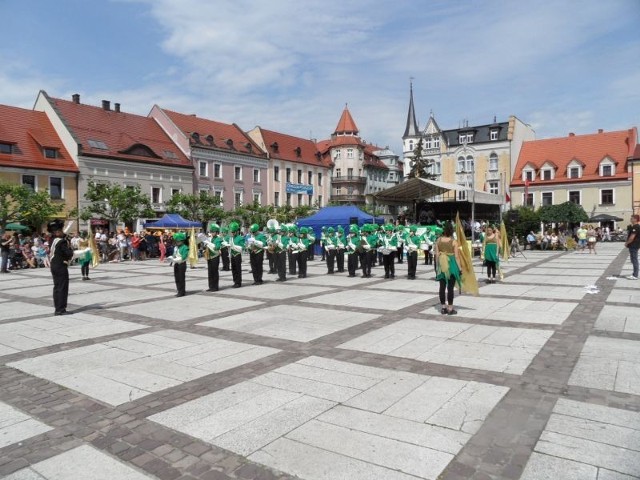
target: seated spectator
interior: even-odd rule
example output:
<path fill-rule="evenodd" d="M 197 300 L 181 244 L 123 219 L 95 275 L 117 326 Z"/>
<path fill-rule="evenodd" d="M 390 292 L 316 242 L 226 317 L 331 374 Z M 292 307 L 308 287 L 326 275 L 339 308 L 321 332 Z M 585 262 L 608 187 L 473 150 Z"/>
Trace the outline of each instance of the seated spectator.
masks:
<path fill-rule="evenodd" d="M 558 236 L 555 232 L 553 232 L 550 237 L 550 245 L 552 250 L 557 250 L 558 248 L 559 237 Z"/>
<path fill-rule="evenodd" d="M 526 238 L 528 244 L 531 250 L 534 250 L 537 244 L 537 240 L 536 236 L 533 231 L 530 231 Z"/>

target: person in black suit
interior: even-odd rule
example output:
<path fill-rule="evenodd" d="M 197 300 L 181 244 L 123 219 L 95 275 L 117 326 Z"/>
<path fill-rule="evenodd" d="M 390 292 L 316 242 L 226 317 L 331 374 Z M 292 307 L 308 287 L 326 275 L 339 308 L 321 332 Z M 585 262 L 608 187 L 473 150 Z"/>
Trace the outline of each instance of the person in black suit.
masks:
<path fill-rule="evenodd" d="M 67 304 L 69 285 L 69 278 L 68 267 L 69 263 L 73 257 L 73 251 L 70 246 L 63 229 L 63 223 L 60 219 L 49 222 L 48 227 L 49 232 L 54 236 L 50 250 L 50 267 L 53 280 L 53 298 L 55 309 L 54 315 L 63 315 L 68 314 L 67 309 Z"/>

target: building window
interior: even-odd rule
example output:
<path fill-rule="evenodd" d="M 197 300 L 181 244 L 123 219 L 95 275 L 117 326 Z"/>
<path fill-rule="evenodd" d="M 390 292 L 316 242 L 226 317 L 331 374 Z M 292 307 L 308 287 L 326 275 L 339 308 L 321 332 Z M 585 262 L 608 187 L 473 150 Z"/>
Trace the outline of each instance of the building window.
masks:
<path fill-rule="evenodd" d="M 308 184 L 311 185 L 312 185 L 313 181 L 313 172 L 309 171 L 308 174 Z"/>
<path fill-rule="evenodd" d="M 411 139 L 408 143 L 409 148 L 408 149 L 409 151 L 413 151 L 414 149 L 413 139 L 412 141 Z"/>
<path fill-rule="evenodd" d="M 542 206 L 551 205 L 553 204 L 553 193 L 551 192 L 542 192 L 541 197 L 541 204 Z"/>
<path fill-rule="evenodd" d="M 437 137 L 433 139 L 433 148 L 439 148 L 440 146 L 440 139 L 441 138 Z"/>
<path fill-rule="evenodd" d="M 348 168 L 347 171 L 347 175 L 348 179 L 353 179 L 353 168 Z"/>
<path fill-rule="evenodd" d="M 441 173 L 441 162 L 439 161 L 434 161 L 432 165 L 433 173 L 435 175 L 440 175 Z"/>
<path fill-rule="evenodd" d="M 613 205 L 614 203 L 614 190 L 612 189 L 604 189 L 600 191 L 601 203 L 603 205 Z"/>
<path fill-rule="evenodd" d="M 460 201 L 465 201 L 467 198 L 467 189 L 466 191 L 467 185 L 464 183 L 458 183 L 459 186 L 464 188 L 464 190 L 458 190 L 457 193 L 457 200 Z"/>
<path fill-rule="evenodd" d="M 347 188 L 347 194 L 349 195 L 353 195 L 354 191 L 354 187 L 350 185 Z"/>
<path fill-rule="evenodd" d="M 527 195 L 523 194 L 523 203 L 525 206 L 532 207 L 534 206 L 534 200 L 533 193 L 528 193 L 526 194 Z"/>
<path fill-rule="evenodd" d="M 568 201 L 577 204 L 581 204 L 581 192 L 579 191 L 569 191 L 568 194 Z"/>
<path fill-rule="evenodd" d="M 260 170 L 258 169 L 253 169 L 253 182 L 256 183 L 260 183 Z"/>
<path fill-rule="evenodd" d="M 297 172 L 298 184 L 302 184 L 302 174 L 303 174 L 302 170 L 298 170 Z"/>
<path fill-rule="evenodd" d="M 530 182 L 534 180 L 534 171 L 532 170 L 526 170 L 524 173 L 524 180 Z"/>
<path fill-rule="evenodd" d="M 218 163 L 214 164 L 214 177 L 218 179 L 222 178 L 222 168 L 221 164 L 216 164 Z"/>
<path fill-rule="evenodd" d="M 286 204 L 287 206 L 291 206 L 291 193 L 287 193 L 286 196 Z"/>
<path fill-rule="evenodd" d="M 22 185 L 27 187 L 31 189 L 32 191 L 36 191 L 37 190 L 36 177 L 33 175 L 22 175 Z"/>
<path fill-rule="evenodd" d="M 208 175 L 208 163 L 206 162 L 200 161 L 199 164 L 199 176 L 202 177 L 207 177 Z"/>
<path fill-rule="evenodd" d="M 552 170 L 550 169 L 545 169 L 541 171 L 542 175 L 542 180 L 551 180 L 552 178 Z"/>
<path fill-rule="evenodd" d="M 221 204 L 223 203 L 223 190 L 221 189 L 215 189 L 213 193 L 214 198 L 217 198 L 220 205 Z"/>
<path fill-rule="evenodd" d="M 347 158 L 350 159 L 354 158 L 353 156 L 354 152 L 352 148 L 348 148 L 347 151 Z"/>
<path fill-rule="evenodd" d="M 465 161 L 464 157 L 460 156 L 459 158 L 458 156 L 457 167 L 457 173 L 461 173 L 465 171 Z"/>
<path fill-rule="evenodd" d="M 260 204 L 261 202 L 261 193 L 259 192 L 254 192 L 253 195 L 253 200 L 254 204 Z"/>
<path fill-rule="evenodd" d="M 279 205 L 280 207 L 280 192 L 274 192 L 274 206 L 278 207 Z"/>
<path fill-rule="evenodd" d="M 459 142 L 460 144 L 469 143 L 473 143 L 473 134 L 471 133 L 468 133 L 464 134 L 459 134 Z"/>
<path fill-rule="evenodd" d="M 337 174 L 335 175 L 338 179 L 341 175 L 341 170 L 340 168 L 336 168 L 335 173 Z"/>
<path fill-rule="evenodd" d="M 497 140 L 498 140 L 498 130 L 491 130 L 490 133 L 490 140 L 494 141 Z"/>
<path fill-rule="evenodd" d="M 0 153 L 5 154 L 11 154 L 13 151 L 12 144 L 4 143 L 0 143 Z"/>
<path fill-rule="evenodd" d="M 302 194 L 298 194 L 297 197 L 297 205 L 300 206 L 302 205 L 302 200 L 303 196 Z"/>
<path fill-rule="evenodd" d="M 313 205 L 313 195 L 311 194 L 309 195 L 308 196 L 308 205 L 311 206 Z"/>
<path fill-rule="evenodd" d="M 342 150 L 338 149 L 334 151 L 334 160 L 340 159 L 341 157 L 341 151 Z"/>
<path fill-rule="evenodd" d="M 336 188 L 336 195 L 341 195 L 342 193 L 342 188 L 343 187 L 339 186 L 337 187 Z"/>
<path fill-rule="evenodd" d="M 62 185 L 62 177 L 49 177 L 49 191 L 51 199 L 63 199 L 62 194 L 63 190 Z"/>
<path fill-rule="evenodd" d="M 602 165 L 601 168 L 601 176 L 612 176 L 613 174 L 613 170 L 612 165 Z"/>
<path fill-rule="evenodd" d="M 498 156 L 495 152 L 490 155 L 489 162 L 489 170 L 492 171 L 497 171 L 498 169 Z"/>
<path fill-rule="evenodd" d="M 322 180 L 323 176 L 322 173 L 319 173 L 317 174 L 318 186 L 322 186 Z"/>
<path fill-rule="evenodd" d="M 466 171 L 469 172 L 475 172 L 474 160 L 472 156 L 467 156 L 466 163 Z"/>
<path fill-rule="evenodd" d="M 240 166 L 235 166 L 234 169 L 234 177 L 235 181 L 242 181 L 242 167 Z"/>
<path fill-rule="evenodd" d="M 241 192 L 234 192 L 234 201 L 235 207 L 238 207 L 242 205 L 243 199 L 243 193 Z"/>
<path fill-rule="evenodd" d="M 318 206 L 321 207 L 323 206 L 323 197 L 322 195 L 318 195 Z"/>
<path fill-rule="evenodd" d="M 569 172 L 569 178 L 574 179 L 580 178 L 580 167 L 570 167 Z"/>
<path fill-rule="evenodd" d="M 286 182 L 290 183 L 291 181 L 291 168 L 286 168 Z"/>
<path fill-rule="evenodd" d="M 489 181 L 489 193 L 497 195 L 499 192 L 499 182 L 495 181 L 491 181 L 490 183 Z"/>
<path fill-rule="evenodd" d="M 53 159 L 57 158 L 57 149 L 53 148 L 44 148 L 43 151 L 45 158 Z"/>
<path fill-rule="evenodd" d="M 181 193 L 181 189 L 177 188 L 172 188 L 171 191 L 171 195 L 172 197 L 177 194 Z"/>
<path fill-rule="evenodd" d="M 152 187 L 151 191 L 152 195 L 152 203 L 157 204 L 162 203 L 162 197 L 161 193 L 162 191 L 160 187 Z"/>
<path fill-rule="evenodd" d="M 274 181 L 279 181 L 279 170 L 280 170 L 278 166 L 274 166 Z"/>

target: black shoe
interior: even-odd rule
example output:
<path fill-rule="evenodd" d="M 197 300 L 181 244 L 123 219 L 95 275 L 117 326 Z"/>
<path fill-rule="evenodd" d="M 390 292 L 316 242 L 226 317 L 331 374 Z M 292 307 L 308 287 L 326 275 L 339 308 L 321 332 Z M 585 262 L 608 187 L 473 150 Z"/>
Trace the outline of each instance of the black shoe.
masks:
<path fill-rule="evenodd" d="M 174 296 L 176 297 L 182 297 L 186 295 L 183 293 L 179 293 Z"/>
<path fill-rule="evenodd" d="M 88 276 L 84 278 L 86 279 L 84 280 L 90 281 L 91 280 Z"/>
<path fill-rule="evenodd" d="M 447 314 L 450 315 L 456 315 L 458 312 L 454 309 L 447 311 Z"/>
<path fill-rule="evenodd" d="M 205 291 L 209 292 L 213 292 L 218 291 L 218 288 L 210 288 Z"/>
<path fill-rule="evenodd" d="M 85 281 L 89 279 L 86 277 L 82 277 L 82 281 Z"/>
<path fill-rule="evenodd" d="M 287 280 L 285 279 L 280 278 L 276 279 L 276 282 L 284 282 Z"/>
<path fill-rule="evenodd" d="M 353 274 L 349 274 L 348 277 L 354 277 L 357 275 Z"/>
<path fill-rule="evenodd" d="M 241 286 L 241 284 L 235 284 L 231 287 L 234 288 L 240 288 Z"/>
<path fill-rule="evenodd" d="M 389 279 L 389 275 L 387 273 L 384 277 L 385 279 Z"/>
<path fill-rule="evenodd" d="M 440 313 L 443 314 L 447 314 L 448 312 L 447 313 L 447 309 L 446 307 L 442 307 Z"/>

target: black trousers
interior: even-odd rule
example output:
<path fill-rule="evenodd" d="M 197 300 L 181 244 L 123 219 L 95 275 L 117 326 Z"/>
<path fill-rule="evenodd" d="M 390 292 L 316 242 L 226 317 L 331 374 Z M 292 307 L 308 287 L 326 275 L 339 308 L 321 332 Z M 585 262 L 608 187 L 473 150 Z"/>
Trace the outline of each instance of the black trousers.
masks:
<path fill-rule="evenodd" d="M 424 250 L 424 264 L 426 265 L 433 264 L 433 260 L 432 247 L 430 247 L 429 250 Z"/>
<path fill-rule="evenodd" d="M 240 253 L 236 255 L 231 255 L 231 268 L 234 285 L 241 286 L 242 282 L 242 273 L 241 269 L 242 261 L 242 257 Z"/>
<path fill-rule="evenodd" d="M 230 259 L 229 248 L 224 246 L 221 250 L 221 258 L 223 267 L 223 271 L 229 271 L 230 269 Z"/>
<path fill-rule="evenodd" d="M 347 267 L 349 275 L 350 276 L 355 276 L 355 274 L 358 264 L 358 254 L 354 252 L 353 253 L 349 253 L 347 256 Z"/>
<path fill-rule="evenodd" d="M 417 251 L 408 251 L 407 254 L 408 277 L 409 278 L 415 278 L 417 267 L 417 255 L 418 257 Z"/>
<path fill-rule="evenodd" d="M 297 273 L 297 262 L 299 254 L 300 253 L 292 253 L 290 250 L 288 253 L 289 271 L 289 275 L 296 275 Z"/>
<path fill-rule="evenodd" d="M 369 277 L 371 274 L 371 263 L 372 253 L 369 249 L 369 251 L 363 251 L 359 256 L 362 267 L 362 277 Z"/>
<path fill-rule="evenodd" d="M 322 244 L 321 247 L 321 261 L 325 261 L 326 259 L 326 250 L 324 246 Z"/>
<path fill-rule="evenodd" d="M 385 274 L 385 278 L 393 278 L 395 275 L 395 268 L 394 263 L 395 251 L 393 253 L 382 255 L 383 259 L 382 261 L 384 268 Z"/>
<path fill-rule="evenodd" d="M 266 257 L 267 255 L 267 257 L 269 268 L 268 274 L 269 273 L 271 274 L 276 273 L 275 262 L 275 254 L 276 253 L 267 251 Z"/>
<path fill-rule="evenodd" d="M 178 296 L 184 296 L 186 293 L 186 278 L 187 262 L 183 262 L 178 264 L 174 264 L 174 277 L 176 285 L 177 291 Z"/>
<path fill-rule="evenodd" d="M 403 258 L 404 250 L 402 246 L 398 246 L 397 249 L 397 253 L 398 263 L 403 263 Z"/>
<path fill-rule="evenodd" d="M 334 249 L 328 249 L 326 252 L 326 261 L 328 272 L 329 273 L 334 273 L 334 268 L 336 256 L 336 250 Z"/>
<path fill-rule="evenodd" d="M 455 278 L 452 274 L 447 282 L 443 279 L 438 281 L 440 285 L 439 292 L 439 297 L 441 305 L 449 304 L 447 305 L 453 305 L 454 293 L 455 282 L 456 282 Z M 445 288 L 446 290 L 446 303 L 445 300 Z"/>
<path fill-rule="evenodd" d="M 342 248 L 336 250 L 336 255 L 337 271 L 340 273 L 344 272 L 344 260 L 345 250 Z"/>
<path fill-rule="evenodd" d="M 65 311 L 67 307 L 67 303 L 69 286 L 69 277 L 67 265 L 57 266 L 52 265 L 51 270 L 53 281 L 53 298 L 55 310 L 55 313 L 61 313 Z"/>
<path fill-rule="evenodd" d="M 497 268 L 496 267 L 496 262 L 487 260 L 486 262 L 487 270 L 487 277 L 495 279 L 496 275 Z"/>
<path fill-rule="evenodd" d="M 282 251 L 274 253 L 276 271 L 278 275 L 278 280 L 282 281 L 286 281 L 286 265 L 287 255 L 286 251 Z"/>
<path fill-rule="evenodd" d="M 89 265 L 91 265 L 87 262 L 88 263 L 81 264 L 81 273 L 83 278 L 88 278 L 89 276 Z"/>
<path fill-rule="evenodd" d="M 297 255 L 298 269 L 298 278 L 306 278 L 307 274 L 307 264 L 309 257 L 308 250 L 299 252 Z"/>
<path fill-rule="evenodd" d="M 255 283 L 263 283 L 263 271 L 264 251 L 260 251 L 258 252 L 250 252 L 250 262 L 253 278 Z"/>
<path fill-rule="evenodd" d="M 314 259 L 314 254 L 315 244 L 310 244 L 308 249 L 307 252 L 307 256 L 308 260 L 313 261 Z"/>
<path fill-rule="evenodd" d="M 210 257 L 207 261 L 208 275 L 208 288 L 211 290 L 219 290 L 219 272 L 220 256 L 218 255 L 214 257 Z"/>

